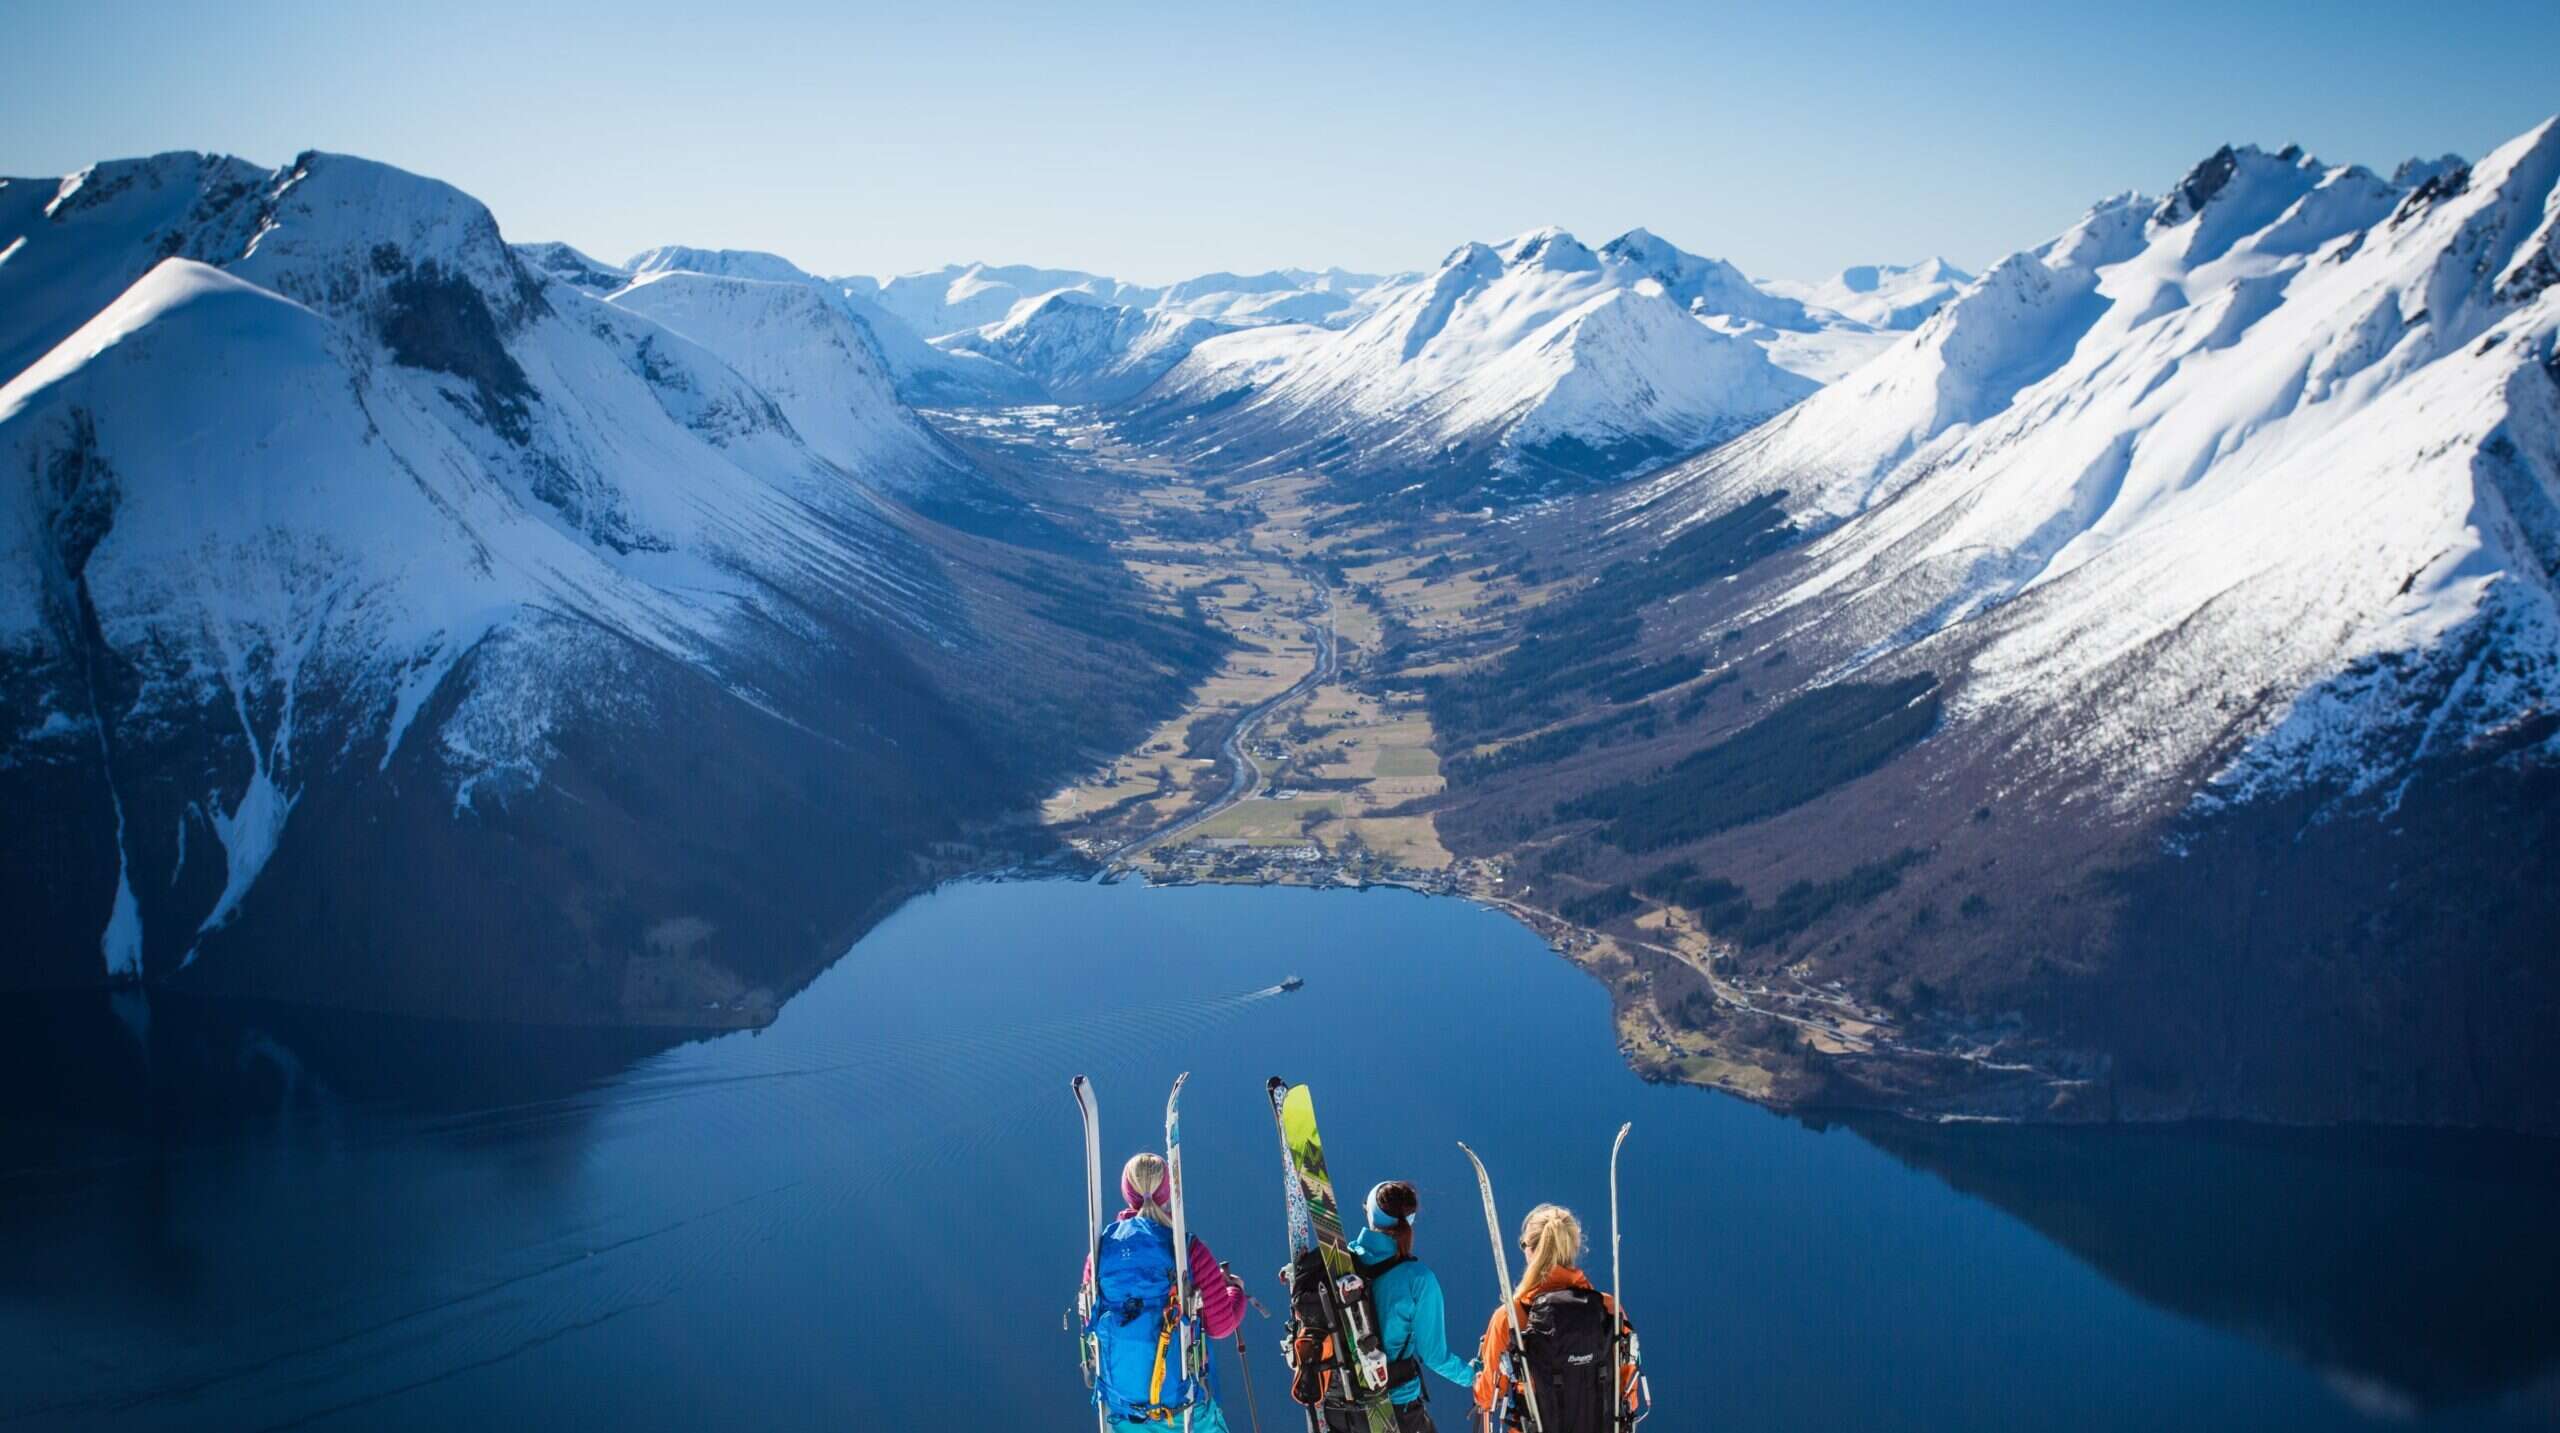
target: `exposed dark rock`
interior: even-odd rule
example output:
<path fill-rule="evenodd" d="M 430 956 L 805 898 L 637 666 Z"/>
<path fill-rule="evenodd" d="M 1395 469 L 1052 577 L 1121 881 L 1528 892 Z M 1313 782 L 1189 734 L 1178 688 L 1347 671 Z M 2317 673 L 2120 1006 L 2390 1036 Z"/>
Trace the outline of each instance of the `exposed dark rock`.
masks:
<path fill-rule="evenodd" d="M 2226 187 L 2237 172 L 2238 160 L 2234 148 L 2226 144 L 2191 169 L 2172 189 L 2155 214 L 2156 222 L 2165 225 L 2175 225 L 2192 218 Z"/>
<path fill-rule="evenodd" d="M 391 275 L 379 334 L 399 364 L 459 376 L 473 387 L 481 421 L 519 445 L 530 440 L 527 400 L 539 398 L 519 364 L 506 349 L 497 322 L 477 288 L 463 276 L 446 272 L 434 259 L 413 266 L 389 245 L 377 245 L 372 254 L 376 272 Z"/>

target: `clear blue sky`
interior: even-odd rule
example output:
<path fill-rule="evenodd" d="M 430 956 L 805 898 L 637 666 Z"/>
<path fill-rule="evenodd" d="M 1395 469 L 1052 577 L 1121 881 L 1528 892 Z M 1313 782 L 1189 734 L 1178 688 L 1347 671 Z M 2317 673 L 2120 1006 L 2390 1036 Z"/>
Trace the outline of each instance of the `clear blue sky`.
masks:
<path fill-rule="evenodd" d="M 892 272 L 975 258 L 1090 268 L 1144 281 L 1289 264 L 1392 268 L 1428 265 L 1456 243 L 1558 222 L 1595 242 L 1638 224 L 1757 273 L 1797 276 L 1936 252 L 1974 266 L 2052 234 L 2104 193 L 2162 188 L 2221 141 L 2301 142 L 2324 158 L 2387 167 L 2412 153 L 2478 153 L 2560 109 L 2560 3 L 2156 3 L 1661 5 L 1308 6 L 847 4 L 818 0 L 634 0 L 594 7 L 456 0 L 401 4 L 0 2 L 0 173 L 55 175 L 100 158 L 175 148 L 223 149 L 274 165 L 307 147 L 359 152 L 449 180 L 490 203 L 510 238 L 563 238 L 610 260 L 662 241 L 773 249 L 821 272 Z"/>

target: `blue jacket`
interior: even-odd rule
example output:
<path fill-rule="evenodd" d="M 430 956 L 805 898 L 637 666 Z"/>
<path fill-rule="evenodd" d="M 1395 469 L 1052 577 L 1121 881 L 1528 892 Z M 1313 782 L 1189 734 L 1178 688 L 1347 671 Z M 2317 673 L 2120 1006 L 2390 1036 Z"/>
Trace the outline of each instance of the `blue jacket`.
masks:
<path fill-rule="evenodd" d="M 1428 1370 L 1457 1385 L 1472 1389 L 1473 1372 L 1467 1361 L 1452 1354 L 1448 1346 L 1443 1292 L 1434 1272 L 1417 1260 L 1403 1263 L 1376 1279 L 1373 1288 L 1385 1351 L 1390 1358 L 1412 1357 Z M 1381 1231 L 1363 1228 L 1350 1239 L 1351 1252 L 1363 1263 L 1377 1264 L 1396 1257 L 1394 1238 Z M 1407 1406 L 1422 1399 L 1424 1391 L 1420 1377 L 1394 1387 L 1389 1394 L 1394 1403 Z"/>

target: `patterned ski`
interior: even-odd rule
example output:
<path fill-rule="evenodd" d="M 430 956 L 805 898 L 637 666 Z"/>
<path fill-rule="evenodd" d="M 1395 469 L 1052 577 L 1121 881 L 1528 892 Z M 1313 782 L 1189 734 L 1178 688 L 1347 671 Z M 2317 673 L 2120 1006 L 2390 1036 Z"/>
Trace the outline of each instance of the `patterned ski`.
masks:
<path fill-rule="evenodd" d="M 1354 1399 L 1367 1418 L 1371 1433 L 1396 1433 L 1396 1417 L 1388 1397 L 1389 1377 L 1381 1334 L 1371 1321 L 1364 1287 L 1343 1231 L 1338 1201 L 1325 1160 L 1309 1088 L 1302 1085 L 1288 1088 L 1279 1105 L 1282 1139 L 1290 1155 L 1311 1236 L 1331 1282 L 1337 1351 Z"/>

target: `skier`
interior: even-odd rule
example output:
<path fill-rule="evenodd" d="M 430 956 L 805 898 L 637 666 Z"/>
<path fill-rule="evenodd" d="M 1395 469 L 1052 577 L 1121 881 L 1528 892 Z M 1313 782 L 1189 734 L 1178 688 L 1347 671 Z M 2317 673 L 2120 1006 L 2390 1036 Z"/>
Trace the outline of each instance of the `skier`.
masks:
<path fill-rule="evenodd" d="M 1582 1250 L 1582 1228 L 1570 1211 L 1551 1203 L 1533 1207 L 1522 1223 L 1519 1245 L 1528 1261 L 1510 1303 L 1495 1310 L 1486 1327 L 1475 1383 L 1475 1402 L 1480 1414 L 1508 1407 L 1514 1426 L 1532 1427 L 1536 1433 L 1610 1433 L 1630 1426 L 1640 1403 L 1641 1374 L 1636 1365 L 1632 1326 L 1577 1266 Z M 1515 1361 L 1512 1336 L 1516 1320 L 1523 1348 Z M 1526 1398 L 1513 1380 L 1523 1368 L 1527 1375 Z M 1613 1367 L 1618 1387 L 1613 1400 L 1610 1388 Z M 1613 1358 L 1613 1341 L 1624 1344 Z"/>
<path fill-rule="evenodd" d="M 1175 1433 L 1186 1426 L 1193 1433 L 1227 1433 L 1205 1347 L 1201 1348 L 1198 1384 L 1187 1383 L 1179 1360 L 1177 1320 L 1167 1317 L 1174 1300 L 1175 1274 L 1167 1169 L 1163 1156 L 1143 1151 L 1126 1162 L 1120 1182 L 1125 1209 L 1104 1229 L 1089 1268 L 1097 1293 L 1091 1329 L 1100 1348 L 1094 1398 L 1103 1408 L 1107 1427 L 1132 1433 Z M 1198 1292 L 1202 1330 L 1210 1341 L 1232 1336 L 1249 1306 L 1239 1281 L 1232 1278 L 1197 1236 L 1190 1237 L 1187 1257 L 1191 1283 Z"/>
<path fill-rule="evenodd" d="M 1389 1357 L 1390 1391 L 1400 1433 L 1435 1433 L 1422 1375 L 1427 1370 L 1462 1387 L 1470 1386 L 1474 1370 L 1448 1349 L 1444 1296 L 1436 1275 L 1413 1256 L 1414 1220 L 1419 1208 L 1418 1192 L 1406 1181 L 1387 1181 L 1374 1186 L 1364 1202 L 1367 1226 L 1350 1241 L 1350 1248 L 1371 1291 L 1383 1345 Z M 1342 1427 L 1365 1433 L 1367 1422 Z"/>

